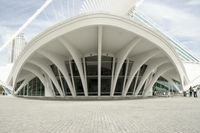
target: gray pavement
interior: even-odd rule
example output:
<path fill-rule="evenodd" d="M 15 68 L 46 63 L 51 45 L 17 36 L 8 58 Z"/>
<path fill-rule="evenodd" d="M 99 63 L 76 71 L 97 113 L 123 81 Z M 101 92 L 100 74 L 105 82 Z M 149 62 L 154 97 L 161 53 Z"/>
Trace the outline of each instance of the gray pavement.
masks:
<path fill-rule="evenodd" d="M 8 97 L 0 97 L 0 133 L 200 133 L 200 98 L 185 98 L 181 97 L 167 98 L 142 99 L 138 100 L 129 100 L 107 101 L 58 101 L 36 100 L 29 100 L 20 98 Z"/>

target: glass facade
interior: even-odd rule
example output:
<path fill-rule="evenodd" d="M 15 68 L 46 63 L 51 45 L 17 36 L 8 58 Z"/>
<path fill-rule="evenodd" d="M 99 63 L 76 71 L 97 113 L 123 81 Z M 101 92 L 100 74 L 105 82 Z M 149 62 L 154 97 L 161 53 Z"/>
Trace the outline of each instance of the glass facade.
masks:
<path fill-rule="evenodd" d="M 153 95 L 158 95 L 156 96 L 163 95 L 176 95 L 178 92 L 176 88 L 172 85 L 164 78 L 161 76 L 154 85 L 153 88 L 153 93 L 152 91 Z M 178 85 L 177 83 L 177 86 L 180 86 L 180 84 Z"/>
<path fill-rule="evenodd" d="M 88 93 L 89 96 L 98 96 L 98 56 L 96 55 L 94 56 L 89 56 L 82 58 L 81 59 L 82 66 L 87 83 Z M 118 61 L 116 58 L 109 56 L 102 56 L 101 59 L 101 82 L 100 95 L 103 96 L 110 96 L 111 90 L 111 84 L 114 77 L 115 70 L 118 63 Z M 132 67 L 133 67 L 134 63 L 135 62 L 129 59 L 126 59 L 123 64 L 118 77 L 115 90 L 114 92 L 114 96 L 118 96 L 122 95 L 123 91 L 128 80 L 132 75 L 130 75 Z M 70 60 L 66 60 L 65 63 L 66 70 L 68 71 L 70 78 L 70 80 L 75 89 L 77 97 L 78 96 L 84 96 L 84 91 L 80 76 L 79 71 L 76 64 L 74 60 Z M 19 93 L 19 95 L 38 96 L 43 96 L 44 94 L 44 87 L 38 78 L 35 78 L 29 82 Z M 58 83 L 64 94 L 64 96 L 72 96 L 71 92 L 65 79 L 61 71 L 57 68 L 56 64 L 51 64 L 50 67 L 57 80 Z M 135 90 L 137 87 L 147 67 L 148 66 L 144 64 L 135 75 L 130 86 L 128 90 L 127 95 L 133 95 Z M 51 82 L 52 84 L 55 96 L 60 96 L 60 95 L 56 87 L 53 82 Z M 20 86 L 23 81 L 19 81 L 16 86 L 16 89 Z M 140 89 L 139 95 L 142 95 L 144 87 L 144 84 L 141 90 Z"/>
<path fill-rule="evenodd" d="M 101 66 L 101 94 L 102 96 L 106 95 L 110 95 L 111 82 L 112 76 L 113 59 L 113 57 L 103 56 L 102 56 L 101 61 L 102 61 Z"/>
<path fill-rule="evenodd" d="M 55 66 L 54 64 L 50 66 L 59 84 L 61 88 L 64 93 L 64 95 L 72 96 L 70 95 L 72 95 L 69 88 L 67 83 L 66 80 L 65 80 L 63 75 L 60 71 L 56 66 L 56 64 Z M 52 82 L 54 90 L 56 96 L 60 96 L 60 95 L 55 86 L 53 83 L 54 82 Z"/>
<path fill-rule="evenodd" d="M 28 84 L 23 87 L 19 92 L 18 95 L 29 96 L 44 96 L 45 92 L 44 87 L 40 80 L 38 80 L 40 79 L 36 77 L 34 78 L 28 82 Z M 17 85 L 15 89 L 18 89 L 16 88 L 20 86 L 21 85 Z"/>
<path fill-rule="evenodd" d="M 88 88 L 88 94 L 90 95 L 97 96 L 98 94 L 98 57 L 96 56 L 92 56 L 90 57 L 85 57 L 86 69 L 87 80 Z M 111 80 L 112 74 L 112 65 L 113 57 L 102 56 L 101 73 L 101 95 L 110 95 Z"/>
<path fill-rule="evenodd" d="M 137 87 L 139 83 L 147 67 L 147 65 L 143 65 L 140 69 L 140 71 L 138 79 L 137 85 Z M 145 83 L 144 83 L 141 89 L 138 94 L 138 95 L 142 95 L 142 94 L 144 90 Z"/>
<path fill-rule="evenodd" d="M 23 82 L 24 80 L 17 82 L 15 90 L 16 91 L 20 86 Z"/>
<path fill-rule="evenodd" d="M 98 57 L 96 56 L 93 56 L 89 57 L 85 57 L 86 69 L 87 80 L 88 88 L 88 93 L 89 97 L 91 95 L 97 96 L 98 94 L 98 60 L 97 62 Z"/>
<path fill-rule="evenodd" d="M 122 95 L 123 85 L 125 74 L 127 62 L 126 60 L 123 64 L 122 69 L 120 71 L 116 86 L 115 90 L 114 95 Z M 116 67 L 118 62 L 116 60 L 115 65 Z"/>
<path fill-rule="evenodd" d="M 84 96 L 84 92 L 81 80 L 80 75 L 78 69 L 74 60 L 71 60 L 71 67 L 73 75 L 73 77 L 71 78 L 73 78 L 76 91 L 77 96 Z"/>
<path fill-rule="evenodd" d="M 135 85 L 138 74 L 138 71 L 133 79 L 132 83 L 131 84 L 127 93 L 127 95 L 132 95 L 134 91 L 134 87 L 137 85 Z M 127 74 L 127 78 L 125 80 L 125 84 L 130 76 L 131 69 L 133 65 L 134 62 L 130 60 L 128 66 Z"/>

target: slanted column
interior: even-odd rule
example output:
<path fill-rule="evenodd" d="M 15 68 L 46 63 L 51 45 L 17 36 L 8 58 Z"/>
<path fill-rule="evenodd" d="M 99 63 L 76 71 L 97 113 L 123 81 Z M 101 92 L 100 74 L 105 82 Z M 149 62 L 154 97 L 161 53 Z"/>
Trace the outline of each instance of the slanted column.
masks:
<path fill-rule="evenodd" d="M 113 57 L 112 66 L 112 70 L 111 83 L 110 92 L 110 96 L 112 93 L 112 88 L 114 76 L 115 66 L 115 57 Z"/>
<path fill-rule="evenodd" d="M 14 93 L 16 95 L 22 90 L 25 85 L 27 85 L 28 82 L 32 80 L 35 76 L 33 75 L 29 76 L 24 77 L 24 81 L 22 83 L 19 87 Z"/>
<path fill-rule="evenodd" d="M 65 57 L 64 57 L 60 55 L 58 55 L 54 53 L 52 53 L 48 51 L 42 50 L 44 51 L 38 53 L 40 54 L 48 59 L 57 67 L 58 71 L 59 77 L 61 81 L 62 82 L 62 80 L 60 76 L 62 72 L 62 74 L 63 76 L 68 85 L 69 88 L 72 95 L 72 96 L 76 96 L 75 88 L 73 88 L 72 83 L 70 80 L 69 72 L 68 71 L 65 66 Z M 61 87 L 63 91 L 64 96 L 65 95 L 64 88 L 63 84 L 61 83 Z"/>
<path fill-rule="evenodd" d="M 46 75 L 44 71 L 43 71 L 38 67 L 34 65 L 27 63 L 23 68 L 23 69 L 32 73 L 38 77 L 44 86 L 45 90 L 45 96 L 54 96 L 53 90 L 54 89 L 49 86 L 48 85 L 48 81 L 45 79 L 48 77 L 47 74 Z"/>
<path fill-rule="evenodd" d="M 120 71 L 122 68 L 124 62 L 128 56 L 129 54 L 138 43 L 139 45 L 139 43 L 141 40 L 141 38 L 137 37 L 135 38 L 133 38 L 130 42 L 129 44 L 128 44 L 119 51 L 117 52 L 115 56 L 117 59 L 117 63 L 115 68 L 114 77 L 113 81 L 111 86 L 112 86 L 111 90 L 111 94 L 109 95 L 114 96 L 114 94 L 116 86 Z"/>
<path fill-rule="evenodd" d="M 81 59 L 83 56 L 81 52 L 71 44 L 69 42 L 62 38 L 58 39 L 58 40 L 68 51 L 71 55 L 75 62 L 80 75 L 80 77 L 82 84 L 85 97 L 86 96 L 88 96 L 88 91 L 87 84 L 84 74 L 82 65 L 82 61 Z"/>
<path fill-rule="evenodd" d="M 122 94 L 124 91 L 125 85 L 127 77 L 128 69 L 129 63 L 129 59 L 127 59 L 126 66 L 125 74 L 124 79 L 123 85 Z"/>
<path fill-rule="evenodd" d="M 75 91 L 76 92 L 74 80 L 74 77 L 72 69 L 72 65 L 71 60 L 69 60 L 69 64 L 71 76 L 72 84 Z"/>
<path fill-rule="evenodd" d="M 57 71 L 59 75 L 59 79 L 60 81 L 61 87 L 63 91 L 64 97 L 66 94 L 63 83 L 61 76 L 61 73 L 59 69 L 57 67 Z"/>
<path fill-rule="evenodd" d="M 140 68 L 144 63 L 145 65 L 146 60 L 147 62 L 148 60 L 156 55 L 157 55 L 161 52 L 157 49 L 154 49 L 147 52 L 143 53 L 142 53 L 136 56 L 134 57 L 136 57 L 133 65 L 131 69 L 130 75 L 126 84 L 124 94 L 123 92 L 123 96 L 126 96 L 127 93 L 133 79 L 136 73 Z"/>
<path fill-rule="evenodd" d="M 85 57 L 83 57 L 83 64 L 84 74 L 86 82 L 87 83 L 87 76 L 86 65 Z M 86 88 L 88 89 L 88 83 L 87 85 L 86 83 Z M 88 91 L 88 90 L 87 90 L 87 91 Z"/>
<path fill-rule="evenodd" d="M 30 63 L 37 66 L 47 74 L 50 79 L 51 79 L 54 84 L 60 95 L 60 96 L 64 96 L 61 88 L 53 72 L 50 68 L 49 64 L 46 60 L 40 61 L 42 60 L 29 60 L 29 64 Z"/>
<path fill-rule="evenodd" d="M 133 90 L 133 93 L 132 94 L 134 95 L 136 91 L 136 87 L 138 82 L 138 80 L 140 73 L 140 68 L 136 74 L 136 78 Z"/>
<path fill-rule="evenodd" d="M 140 91 L 145 82 L 149 76 L 154 70 L 156 68 L 165 63 L 169 62 L 169 60 L 165 58 L 157 58 L 155 59 L 149 60 L 147 64 L 148 64 L 147 68 L 144 73 L 138 85 L 136 90 L 135 95 L 139 95 L 138 94 Z"/>
<path fill-rule="evenodd" d="M 169 84 L 173 85 L 175 89 L 179 92 L 182 91 L 180 89 L 175 83 L 172 79 L 172 78 L 168 76 L 166 74 L 161 76 L 167 80 Z"/>
<path fill-rule="evenodd" d="M 157 71 L 153 77 L 149 85 L 145 88 L 144 89 L 144 96 L 146 96 L 148 92 L 149 90 L 150 92 L 150 88 L 151 90 L 153 86 L 161 75 L 172 69 L 174 69 L 174 66 L 172 64 L 168 63 L 169 64 L 165 64 L 161 66 L 157 69 Z"/>
<path fill-rule="evenodd" d="M 47 88 L 48 88 L 53 91 L 49 92 L 51 91 L 48 91 L 45 87 L 45 96 L 53 96 L 55 97 L 56 96 L 55 92 L 52 81 L 48 75 L 46 74 L 45 73 L 45 77 L 47 84 Z M 51 94 L 52 94 L 53 95 L 51 95 Z"/>

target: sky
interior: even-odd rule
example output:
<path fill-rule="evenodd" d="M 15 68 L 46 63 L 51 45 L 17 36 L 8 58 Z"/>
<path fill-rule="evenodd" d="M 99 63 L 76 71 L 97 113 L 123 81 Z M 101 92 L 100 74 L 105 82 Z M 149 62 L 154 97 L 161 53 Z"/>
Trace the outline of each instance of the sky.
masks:
<path fill-rule="evenodd" d="M 200 21 L 200 0 L 144 0 L 143 4 L 139 7 L 139 12 L 141 12 L 152 19 L 162 30 L 163 31 L 172 37 L 180 41 L 182 46 L 192 52 L 194 56 L 200 57 L 200 25 L 199 27 Z"/>
<path fill-rule="evenodd" d="M 26 22 L 27 18 L 31 15 L 41 6 L 44 1 L 40 0 L 0 0 L 0 46 L 2 46 L 17 30 L 22 24 Z M 10 55 L 9 47 L 6 48 L 6 49 L 0 52 L 0 66 L 4 65 L 9 62 L 9 53 Z"/>
<path fill-rule="evenodd" d="M 186 48 L 193 53 L 194 56 L 200 57 L 200 25 L 199 27 L 200 21 L 200 0 L 144 0 L 138 9 L 138 12 L 143 14 L 148 17 L 163 31 L 172 37 L 180 41 L 182 46 Z M 0 46 L 6 42 L 11 35 L 15 33 L 20 26 L 27 21 L 28 18 L 34 14 L 34 12 L 44 4 L 45 0 L 0 0 Z M 35 34 L 45 30 L 48 27 L 67 18 L 62 16 L 72 16 L 78 13 L 76 9 L 80 6 L 83 0 L 74 0 L 77 2 L 69 4 L 68 0 L 54 0 L 53 4 L 52 4 L 33 22 L 25 32 L 25 36 L 27 40 L 30 40 Z M 0 66 L 3 65 L 9 61 L 9 48 L 6 48 L 4 51 L 0 52 Z M 69 10 L 73 10 L 70 15 Z"/>

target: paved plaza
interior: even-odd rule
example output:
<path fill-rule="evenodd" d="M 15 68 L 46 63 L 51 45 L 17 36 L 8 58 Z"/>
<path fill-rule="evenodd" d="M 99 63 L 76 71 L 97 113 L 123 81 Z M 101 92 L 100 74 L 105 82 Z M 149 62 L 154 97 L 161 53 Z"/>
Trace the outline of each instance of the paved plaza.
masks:
<path fill-rule="evenodd" d="M 185 98 L 181 97 L 165 98 L 142 99 L 134 100 L 101 101 L 59 101 L 37 100 L 32 100 L 20 98 L 8 97 L 0 97 L 0 133 L 200 133 L 200 98 Z"/>

